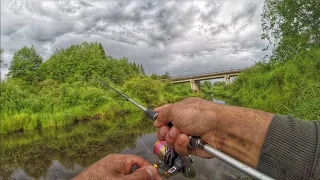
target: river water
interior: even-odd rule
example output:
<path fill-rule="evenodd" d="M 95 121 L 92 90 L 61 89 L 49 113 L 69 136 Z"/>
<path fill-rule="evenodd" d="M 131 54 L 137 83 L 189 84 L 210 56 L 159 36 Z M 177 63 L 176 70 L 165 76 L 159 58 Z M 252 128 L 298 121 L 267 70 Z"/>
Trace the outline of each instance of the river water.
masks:
<path fill-rule="evenodd" d="M 121 127 L 112 127 L 104 120 L 100 120 L 81 124 L 60 128 L 43 129 L 42 131 L 30 131 L 19 134 L 1 136 L 0 149 L 0 179 L 15 179 L 19 180 L 38 179 L 70 179 L 92 164 L 108 154 L 113 153 L 133 154 L 141 156 L 151 163 L 155 162 L 157 158 L 153 153 L 153 146 L 157 139 L 151 124 L 147 124 L 151 130 L 140 131 L 141 127 L 131 127 L 127 128 Z M 194 167 L 197 171 L 197 175 L 195 179 L 247 179 L 244 175 L 217 159 L 206 160 L 199 158 L 193 156 L 194 162 Z M 178 175 L 169 179 L 186 179 L 182 176 Z"/>

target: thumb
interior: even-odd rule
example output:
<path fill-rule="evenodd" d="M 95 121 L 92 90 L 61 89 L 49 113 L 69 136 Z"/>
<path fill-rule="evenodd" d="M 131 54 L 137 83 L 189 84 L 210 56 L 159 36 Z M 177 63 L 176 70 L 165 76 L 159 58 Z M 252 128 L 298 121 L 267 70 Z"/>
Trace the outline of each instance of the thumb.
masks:
<path fill-rule="evenodd" d="M 156 177 L 158 173 L 156 168 L 152 166 L 145 166 L 147 167 L 143 167 L 138 169 L 131 174 L 126 176 L 126 179 L 135 180 L 151 180 L 156 178 L 154 177 Z"/>

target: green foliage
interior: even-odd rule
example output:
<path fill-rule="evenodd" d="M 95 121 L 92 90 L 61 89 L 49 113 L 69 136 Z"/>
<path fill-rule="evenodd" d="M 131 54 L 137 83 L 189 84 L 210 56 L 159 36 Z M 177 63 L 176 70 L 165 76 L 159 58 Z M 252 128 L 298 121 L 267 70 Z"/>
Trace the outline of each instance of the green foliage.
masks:
<path fill-rule="evenodd" d="M 126 92 L 128 94 L 132 95 L 141 101 L 147 103 L 149 106 L 158 102 L 160 98 L 161 87 L 161 83 L 158 81 L 152 80 L 151 78 L 147 77 L 136 77 L 138 78 L 133 78 L 125 82 L 124 87 L 124 92 Z"/>
<path fill-rule="evenodd" d="M 138 122 L 134 119 L 139 119 L 143 113 L 133 105 L 124 101 L 121 97 L 112 95 L 99 81 L 100 78 L 117 89 L 122 90 L 138 102 L 148 106 L 156 106 L 170 102 L 174 102 L 188 96 L 192 93 L 190 89 L 189 85 L 174 85 L 167 83 L 162 83 L 146 76 L 142 65 L 134 62 L 130 63 L 127 58 L 122 58 L 118 60 L 106 55 L 102 45 L 97 43 L 83 43 L 79 45 L 73 45 L 66 49 L 57 50 L 47 61 L 43 62 L 39 68 L 34 68 L 32 76 L 24 66 L 20 66 L 19 62 L 31 62 L 30 53 L 39 59 L 33 47 L 31 48 L 24 47 L 15 54 L 14 67 L 11 67 L 11 77 L 5 82 L 1 82 L 1 89 L 0 100 L 1 104 L 0 113 L 1 122 L 0 133 L 17 132 L 33 129 L 41 129 L 47 127 L 53 127 L 77 123 L 81 121 L 89 121 L 99 119 L 112 119 L 130 114 L 134 114 L 136 116 L 125 125 L 132 126 Z M 170 77 L 167 72 L 163 77 Z M 19 72 L 28 72 L 24 74 Z"/>
<path fill-rule="evenodd" d="M 212 89 L 213 85 L 211 82 L 211 81 L 203 81 L 200 86 L 201 88 L 201 92 L 204 93 L 204 98 L 207 99 L 211 99 L 212 101 L 213 95 Z"/>
<path fill-rule="evenodd" d="M 4 53 L 3 49 L 0 48 L 0 68 L 1 68 L 4 61 L 3 58 L 3 51 Z"/>
<path fill-rule="evenodd" d="M 263 30 L 262 39 L 268 39 L 271 45 L 274 47 L 273 52 L 271 59 L 272 62 L 283 62 L 288 60 L 299 53 L 300 51 L 309 50 L 314 47 L 320 47 L 320 25 L 319 21 L 320 17 L 320 4 L 318 0 L 299 0 L 295 1 L 289 0 L 265 0 L 264 5 L 262 17 L 262 26 Z"/>
<path fill-rule="evenodd" d="M 145 70 L 143 66 L 142 65 L 141 63 L 139 69 L 140 67 L 140 71 L 142 75 L 146 75 L 145 72 Z"/>
<path fill-rule="evenodd" d="M 26 84 L 26 82 L 20 79 L 10 79 L 5 83 L 3 83 L 1 97 L 0 95 L 1 107 L 0 112 L 2 123 L 0 129 L 0 133 L 24 130 L 29 129 L 33 129 L 42 127 L 57 126 L 66 124 L 70 124 L 82 119 L 90 119 L 94 118 L 96 114 L 102 114 L 100 109 L 107 103 L 114 100 L 107 97 L 106 92 L 103 90 L 85 83 L 78 82 L 70 84 L 66 83 L 58 83 L 57 81 L 48 79 L 39 83 L 37 87 Z"/>
<path fill-rule="evenodd" d="M 27 82 L 31 83 L 35 81 L 37 76 L 37 71 L 40 66 L 42 62 L 42 58 L 35 50 L 34 46 L 31 46 L 31 48 L 27 47 L 24 47 L 16 52 L 13 57 L 10 68 L 9 69 L 9 76 L 12 78 L 20 78 L 26 81 Z"/>
<path fill-rule="evenodd" d="M 80 45 L 73 45 L 66 49 L 62 49 L 55 52 L 48 60 L 48 61 L 42 64 L 39 70 L 42 80 L 47 79 L 52 79 L 63 82 L 90 81 L 95 74 L 101 77 L 109 78 L 113 82 L 117 84 L 123 84 L 127 80 L 138 75 L 143 74 L 139 68 L 134 64 L 129 63 L 127 58 L 122 58 L 118 60 L 110 56 L 106 56 L 105 52 L 101 44 L 95 43 L 90 44 L 85 42 Z"/>
<path fill-rule="evenodd" d="M 199 94 L 194 94 L 191 89 L 189 83 L 175 84 L 171 84 L 169 81 L 167 82 L 162 83 L 162 90 L 160 104 L 171 103 L 181 100 L 187 97 L 195 96 L 199 97 L 201 95 Z"/>
<path fill-rule="evenodd" d="M 320 99 L 320 78 L 320 73 L 319 69 L 320 65 L 320 48 L 315 48 L 310 50 L 306 50 L 293 57 L 283 64 L 271 65 L 268 63 L 258 63 L 253 67 L 244 72 L 232 83 L 230 87 L 225 88 L 222 92 L 215 92 L 216 94 L 221 95 L 226 92 L 231 100 L 231 104 L 243 106 L 281 114 L 292 114 L 299 118 L 308 119 L 320 119 L 320 113 L 319 109 Z"/>
<path fill-rule="evenodd" d="M 162 75 L 158 75 L 153 73 L 150 77 L 153 79 L 157 80 L 166 79 L 170 78 L 170 76 L 168 72 L 166 72 L 166 73 Z"/>

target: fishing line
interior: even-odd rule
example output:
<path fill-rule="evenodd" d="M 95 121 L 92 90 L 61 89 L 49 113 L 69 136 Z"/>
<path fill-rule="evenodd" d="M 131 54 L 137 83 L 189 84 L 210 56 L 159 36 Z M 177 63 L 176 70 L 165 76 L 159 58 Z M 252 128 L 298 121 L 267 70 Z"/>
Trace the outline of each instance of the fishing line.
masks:
<path fill-rule="evenodd" d="M 138 135 L 139 139 L 145 148 L 146 148 L 148 152 L 152 157 L 156 162 L 157 160 L 154 156 L 154 155 L 145 144 L 142 140 L 140 136 L 139 137 Z"/>

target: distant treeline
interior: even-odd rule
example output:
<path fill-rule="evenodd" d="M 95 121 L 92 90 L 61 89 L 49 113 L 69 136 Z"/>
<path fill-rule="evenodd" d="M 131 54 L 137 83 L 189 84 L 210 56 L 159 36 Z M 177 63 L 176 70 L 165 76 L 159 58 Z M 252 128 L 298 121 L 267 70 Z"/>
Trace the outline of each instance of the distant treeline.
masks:
<path fill-rule="evenodd" d="M 106 54 L 101 44 L 97 43 L 84 43 L 77 45 L 73 45 L 68 48 L 58 50 L 46 61 L 38 54 L 33 46 L 29 47 L 23 47 L 14 54 L 7 80 L 1 82 L 1 91 L 0 100 L 1 104 L 0 115 L 1 124 L 0 129 L 0 133 L 17 132 L 29 129 L 40 129 L 46 127 L 53 127 L 85 121 L 99 119 L 110 119 L 130 113 L 136 113 L 138 117 L 142 117 L 142 114 L 133 106 L 127 103 L 120 97 L 109 91 L 98 82 L 96 77 L 98 77 L 146 106 L 157 106 L 166 103 L 174 102 L 183 98 L 194 95 L 191 90 L 188 84 L 176 85 L 172 85 L 168 83 L 162 83 L 156 79 L 168 76 L 168 74 L 160 75 L 153 74 L 152 77 L 147 77 L 143 66 L 134 62 L 129 62 L 127 58 L 116 59 Z M 142 118 L 136 118 L 126 123 L 137 123 Z"/>

